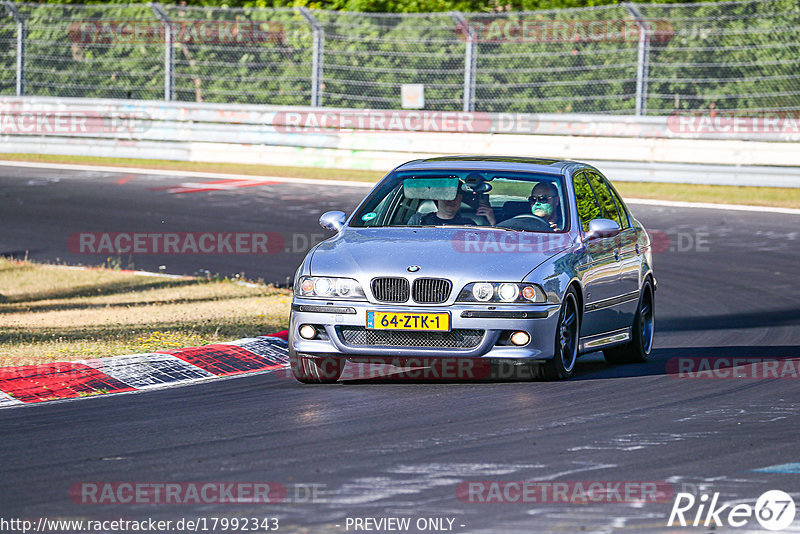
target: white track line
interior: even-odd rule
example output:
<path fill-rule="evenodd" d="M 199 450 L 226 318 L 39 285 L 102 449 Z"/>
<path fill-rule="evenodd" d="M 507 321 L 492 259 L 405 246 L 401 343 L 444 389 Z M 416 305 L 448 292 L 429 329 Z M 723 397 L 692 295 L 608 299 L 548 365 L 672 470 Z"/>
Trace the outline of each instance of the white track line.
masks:
<path fill-rule="evenodd" d="M 0 408 L 4 407 L 13 406 L 23 405 L 22 401 L 20 401 L 1 391 L 0 392 Z"/>
<path fill-rule="evenodd" d="M 115 269 L 108 269 L 111 270 L 122 273 L 143 276 L 158 277 L 172 279 L 195 279 L 199 277 L 194 276 L 170 274 L 164 273 L 139 270 L 121 269 L 117 270 Z M 79 265 L 75 266 L 71 265 L 51 264 L 46 264 L 50 267 L 72 270 L 94 270 L 99 268 L 97 267 Z"/>
<path fill-rule="evenodd" d="M 149 169 L 107 166 L 103 166 L 68 164 L 57 164 L 34 162 L 23 162 L 0 160 L 0 166 L 13 166 L 27 168 L 41 168 L 59 170 L 67 170 L 123 173 L 185 177 L 269 181 L 306 184 L 347 186 L 352 187 L 372 188 L 376 182 L 364 182 L 340 180 L 312 179 L 251 175 L 189 171 L 158 169 Z"/>
<path fill-rule="evenodd" d="M 120 269 L 114 271 L 121 273 L 139 276 L 156 277 L 171 279 L 188 280 L 194 280 L 205 279 L 204 277 L 198 276 L 170 274 L 164 273 L 139 270 Z M 77 266 L 56 264 L 45 264 L 51 267 L 72 270 L 88 270 L 105 269 L 102 267 L 98 267 L 78 265 Z M 266 285 L 238 280 L 231 279 L 230 281 L 235 284 L 240 286 L 254 288 L 262 288 Z"/>
<path fill-rule="evenodd" d="M 713 209 L 733 211 L 742 211 L 800 215 L 800 209 L 762 206 L 756 206 L 729 204 L 722 204 L 694 202 L 674 201 L 632 198 L 626 198 L 625 203 L 670 207 L 693 208 Z"/>
<path fill-rule="evenodd" d="M 350 187 L 369 188 L 374 186 L 375 182 L 363 182 L 340 180 L 311 179 L 249 175 L 156 169 L 148 169 L 108 166 L 103 166 L 68 164 L 57 164 L 34 162 L 24 162 L 0 160 L 0 166 L 13 166 L 27 168 L 42 168 L 60 170 L 67 170 L 140 174 L 201 178 L 209 178 L 245 180 L 267 180 L 288 183 L 323 185 L 333 185 Z M 625 201 L 634 204 L 673 207 L 728 210 L 729 211 L 745 211 L 797 215 L 800 215 L 800 209 L 729 204 L 673 201 L 630 198 Z"/>

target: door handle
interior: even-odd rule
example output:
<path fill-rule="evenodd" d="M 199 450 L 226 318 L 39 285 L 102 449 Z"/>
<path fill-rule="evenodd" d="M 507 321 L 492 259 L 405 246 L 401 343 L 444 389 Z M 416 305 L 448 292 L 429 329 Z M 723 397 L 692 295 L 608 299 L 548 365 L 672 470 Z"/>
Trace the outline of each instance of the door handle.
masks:
<path fill-rule="evenodd" d="M 620 257 L 619 250 L 615 250 L 614 252 L 614 256 L 617 261 L 621 258 Z"/>

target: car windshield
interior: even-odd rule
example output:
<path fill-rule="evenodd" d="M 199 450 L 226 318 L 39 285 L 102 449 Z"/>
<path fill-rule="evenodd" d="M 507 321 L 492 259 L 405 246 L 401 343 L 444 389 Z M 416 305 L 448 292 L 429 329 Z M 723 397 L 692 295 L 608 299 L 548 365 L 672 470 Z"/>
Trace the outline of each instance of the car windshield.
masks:
<path fill-rule="evenodd" d="M 367 227 L 479 226 L 538 232 L 562 232 L 569 227 L 562 176 L 519 172 L 497 171 L 436 170 L 432 171 L 405 171 L 393 173 L 373 191 L 350 221 L 350 226 Z"/>

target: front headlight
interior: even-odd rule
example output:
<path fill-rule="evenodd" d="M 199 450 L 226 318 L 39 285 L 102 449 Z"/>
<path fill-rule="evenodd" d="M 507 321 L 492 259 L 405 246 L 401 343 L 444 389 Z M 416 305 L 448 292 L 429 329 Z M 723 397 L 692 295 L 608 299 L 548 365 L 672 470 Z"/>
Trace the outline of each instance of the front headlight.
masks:
<path fill-rule="evenodd" d="M 535 284 L 527 283 L 497 282 L 473 282 L 465 286 L 461 291 L 457 299 L 458 302 L 504 303 L 545 303 L 547 299 L 545 292 L 541 287 Z"/>
<path fill-rule="evenodd" d="M 303 276 L 299 280 L 295 287 L 294 295 L 309 298 L 326 298 L 337 299 L 366 300 L 366 297 L 360 284 L 355 280 L 350 278 L 328 277 Z"/>
<path fill-rule="evenodd" d="M 503 283 L 498 287 L 497 294 L 501 301 L 506 302 L 514 302 L 519 297 L 520 293 L 520 289 L 516 284 L 508 283 Z"/>
<path fill-rule="evenodd" d="M 494 288 L 492 284 L 488 283 L 474 283 L 472 290 L 472 294 L 476 300 L 483 302 L 490 301 L 494 294 Z"/>

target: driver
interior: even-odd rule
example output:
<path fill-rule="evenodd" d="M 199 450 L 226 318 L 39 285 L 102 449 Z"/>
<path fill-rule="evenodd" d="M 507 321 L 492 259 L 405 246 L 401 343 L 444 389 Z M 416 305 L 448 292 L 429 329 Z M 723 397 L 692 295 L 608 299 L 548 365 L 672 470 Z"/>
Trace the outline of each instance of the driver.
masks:
<path fill-rule="evenodd" d="M 561 227 L 561 222 L 560 218 L 561 210 L 559 209 L 560 201 L 558 190 L 554 184 L 550 182 L 542 182 L 534 186 L 528 199 L 531 209 L 532 214 L 543 219 L 548 223 L 552 229 L 556 230 Z"/>

